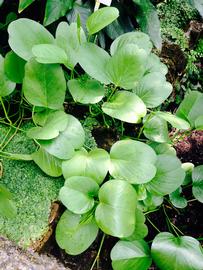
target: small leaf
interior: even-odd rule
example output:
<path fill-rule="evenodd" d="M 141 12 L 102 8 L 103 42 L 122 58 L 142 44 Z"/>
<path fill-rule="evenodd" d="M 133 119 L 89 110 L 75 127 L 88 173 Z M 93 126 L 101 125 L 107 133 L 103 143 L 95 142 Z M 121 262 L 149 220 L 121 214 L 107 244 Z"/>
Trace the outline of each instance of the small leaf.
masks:
<path fill-rule="evenodd" d="M 96 221 L 99 227 L 104 233 L 117 237 L 126 237 L 132 234 L 135 224 L 135 215 L 134 215 L 136 207 L 137 198 L 136 197 L 136 192 L 130 184 L 125 181 L 119 180 L 114 179 L 106 182 L 107 183 L 103 184 L 99 191 L 99 203 L 96 209 L 95 216 Z"/>
<path fill-rule="evenodd" d="M 79 80 L 73 79 L 75 80 L 69 80 L 68 83 L 68 87 L 71 94 L 75 102 L 79 102 L 83 104 L 93 104 L 97 103 L 103 99 L 105 92 L 105 88 L 97 81 L 92 79 L 88 79 L 84 81 L 83 80 Z"/>
<path fill-rule="evenodd" d="M 42 25 L 35 21 L 26 18 L 23 18 L 16 20 L 11 23 L 10 24 L 8 28 L 9 38 L 9 44 L 11 48 L 16 54 L 22 58 L 27 61 L 31 59 L 33 56 L 32 52 L 32 48 L 34 45 L 43 44 L 52 44 L 54 43 L 54 39 L 53 37 Z"/>
<path fill-rule="evenodd" d="M 89 211 L 93 208 L 94 204 L 94 199 L 97 195 L 99 190 L 99 186 L 95 181 L 88 177 L 80 176 L 74 176 L 67 179 L 66 180 L 64 185 L 61 189 L 59 193 L 59 198 L 64 205 L 71 211 L 76 214 L 83 214 Z"/>
<path fill-rule="evenodd" d="M 35 0 L 19 0 L 18 12 L 20 13 L 21 12 L 33 3 Z"/>
<path fill-rule="evenodd" d="M 44 25 L 46 26 L 52 23 L 57 20 L 61 17 L 65 16 L 68 10 L 72 10 L 71 9 L 73 6 L 73 0 L 47 0 L 46 5 L 44 20 Z"/>
<path fill-rule="evenodd" d="M 64 98 L 65 100 L 66 83 L 63 71 L 61 67 L 57 64 L 53 65 L 49 65 L 41 64 L 32 59 L 25 65 L 25 76 L 23 82 L 23 91 L 26 98 L 31 104 L 35 106 L 39 106 L 52 109 L 61 109 L 63 106 Z"/>
<path fill-rule="evenodd" d="M 193 169 L 192 176 L 193 184 L 192 191 L 195 198 L 202 203 L 203 203 L 203 165 L 200 165 L 198 166 Z"/>
<path fill-rule="evenodd" d="M 57 225 L 56 230 L 56 240 L 61 249 L 65 249 L 66 252 L 71 255 L 77 255 L 82 253 L 83 252 L 92 244 L 96 237 L 98 233 L 98 228 L 93 217 L 91 217 L 83 223 L 83 219 L 85 219 L 85 215 L 82 215 L 84 216 L 74 214 L 67 210 L 66 210 L 61 217 Z"/>
<path fill-rule="evenodd" d="M 40 168 L 40 169 L 48 175 L 54 177 L 58 177 L 62 175 L 61 165 L 61 161 L 40 148 L 37 152 L 35 152 L 31 155 L 34 161 Z"/>
<path fill-rule="evenodd" d="M 182 189 L 180 186 L 179 188 L 170 194 L 169 195 L 170 200 L 173 205 L 178 208 L 185 208 L 187 205 L 187 199 L 186 201 L 185 197 L 183 197 L 181 193 L 182 193 Z"/>
<path fill-rule="evenodd" d="M 113 7 L 103 7 L 105 8 L 100 8 L 100 9 L 96 11 L 88 17 L 86 24 L 89 35 L 92 35 L 98 32 L 105 27 L 111 23 L 118 18 L 119 14 L 119 12 L 117 8 Z"/>
<path fill-rule="evenodd" d="M 146 107 L 142 100 L 136 95 L 133 93 L 126 91 L 118 91 L 113 96 L 110 101 L 105 102 L 102 106 L 102 108 L 103 112 L 112 117 L 128 123 L 138 123 L 140 122 L 142 117 L 146 116 Z"/>
<path fill-rule="evenodd" d="M 22 83 L 23 81 L 25 70 L 25 64 L 26 62 L 12 51 L 11 51 L 6 54 L 4 62 L 4 68 L 6 76 L 12 81 L 16 83 Z"/>
<path fill-rule="evenodd" d="M 110 153 L 110 159 L 111 159 L 109 171 L 114 178 L 123 179 L 131 183 L 136 184 L 146 183 L 150 181 L 154 177 L 156 173 L 156 169 L 155 165 L 157 157 L 153 149 L 149 146 L 144 143 L 138 141 L 128 140 L 123 140 L 115 143 L 112 147 Z"/>
<path fill-rule="evenodd" d="M 195 239 L 191 237 L 187 236 L 176 237 L 171 234 L 172 233 L 164 232 L 158 234 L 153 241 L 151 250 L 152 254 L 152 258 L 158 267 L 162 270 L 172 270 L 177 269 L 177 270 L 181 269 L 188 270 L 199 270 L 203 269 L 203 255 L 201 247 L 199 242 Z"/>
<path fill-rule="evenodd" d="M 84 176 L 89 177 L 93 179 L 100 185 L 106 176 L 109 168 L 109 156 L 108 154 L 105 150 L 97 148 L 92 150 L 88 153 L 85 149 L 81 149 L 80 151 L 76 152 L 72 159 L 65 161 L 62 163 L 62 167 L 64 178 L 68 178 L 72 176 Z M 80 164 L 80 166 L 77 165 Z"/>
<path fill-rule="evenodd" d="M 162 112 L 158 111 L 154 114 L 161 118 L 170 123 L 174 128 L 181 129 L 185 130 L 190 129 L 190 124 L 188 122 L 181 118 L 168 112 Z"/>
<path fill-rule="evenodd" d="M 187 163 L 182 163 L 181 167 L 182 167 L 186 174 L 185 177 L 184 181 L 182 185 L 187 185 L 192 182 L 192 172 L 194 168 L 194 164 L 189 162 L 185 162 Z"/>
<path fill-rule="evenodd" d="M 13 218 L 17 214 L 17 210 L 14 201 L 12 199 L 12 194 L 2 185 L 0 185 L 0 217 L 2 216 L 8 218 Z"/>
<path fill-rule="evenodd" d="M 111 252 L 111 254 L 112 266 L 114 270 L 131 270 L 129 269 L 138 270 L 145 270 L 149 269 L 150 265 L 151 265 L 152 261 L 150 253 L 150 250 L 147 243 L 144 240 L 126 241 L 121 240 L 116 243 Z"/>

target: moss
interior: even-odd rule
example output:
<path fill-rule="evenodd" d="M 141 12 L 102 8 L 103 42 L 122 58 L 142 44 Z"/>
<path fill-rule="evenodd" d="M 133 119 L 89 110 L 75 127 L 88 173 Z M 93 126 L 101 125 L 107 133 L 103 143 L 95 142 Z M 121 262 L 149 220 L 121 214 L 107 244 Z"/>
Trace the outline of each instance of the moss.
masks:
<path fill-rule="evenodd" d="M 47 176 L 31 161 L 21 161 L 2 159 L 1 161 L 3 165 L 3 175 L 0 182 L 5 185 L 13 194 L 13 199 L 15 202 L 17 207 L 18 213 L 16 217 L 12 219 L 5 219 L 0 216 L 0 235 L 6 236 L 20 245 L 24 247 L 30 246 L 31 242 L 41 238 L 41 237 L 48 229 L 48 221 L 50 212 L 50 208 L 52 201 L 56 200 L 58 195 L 59 190 L 63 184 L 64 180 L 61 178 L 52 178 Z M 32 140 L 28 139 L 23 132 L 18 132 L 4 150 L 8 152 L 30 154 L 35 150 L 35 146 Z M 9 128 L 0 125 L 0 142 L 2 141 Z M 31 125 L 27 123 L 24 127 L 25 130 Z"/>

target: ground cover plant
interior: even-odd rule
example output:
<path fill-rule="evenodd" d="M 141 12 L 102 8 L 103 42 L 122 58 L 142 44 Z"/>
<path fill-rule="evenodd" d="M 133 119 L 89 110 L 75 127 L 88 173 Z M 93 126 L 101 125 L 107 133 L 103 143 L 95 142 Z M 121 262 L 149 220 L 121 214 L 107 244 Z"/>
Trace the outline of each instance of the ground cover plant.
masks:
<path fill-rule="evenodd" d="M 80 16 L 73 23 L 59 22 L 54 35 L 38 22 L 25 18 L 15 20 L 9 24 L 8 29 L 10 51 L 0 59 L 0 75 L 1 79 L 0 98 L 3 117 L 0 121 L 21 133 L 20 125 L 27 112 L 35 125 L 26 130 L 26 136 L 32 139 L 38 150 L 32 152 L 14 153 L 1 149 L 0 154 L 2 158 L 22 160 L 28 163 L 34 161 L 44 173 L 51 177 L 64 177 L 65 181 L 60 190 L 58 198 L 66 208 L 57 225 L 56 232 L 56 240 L 59 246 L 71 255 L 77 255 L 85 251 L 94 241 L 98 234 L 102 234 L 99 250 L 91 269 L 95 267 L 107 234 L 119 239 L 111 251 L 112 266 L 114 270 L 137 269 L 148 269 L 153 261 L 161 269 L 201 270 L 203 266 L 203 255 L 201 246 L 197 239 L 184 235 L 169 219 L 165 210 L 164 201 L 169 202 L 173 207 L 182 208 L 187 207 L 187 198 L 183 196 L 182 191 L 186 186 L 192 186 L 192 192 L 195 199 L 202 203 L 203 165 L 196 167 L 191 163 L 183 163 L 177 158 L 175 150 L 172 146 L 172 139 L 169 135 L 169 128 L 173 127 L 176 132 L 180 131 L 182 136 L 193 130 L 203 130 L 203 93 L 196 91 L 189 91 L 174 114 L 160 110 L 160 107 L 172 92 L 172 85 L 166 80 L 167 68 L 152 50 L 153 45 L 148 35 L 138 31 L 122 34 L 111 43 L 109 51 L 98 45 L 96 36 L 100 31 L 119 17 L 119 11 L 114 7 L 104 7 L 90 15 L 86 22 L 87 33 L 83 30 Z M 69 113 L 64 112 L 63 102 L 84 107 L 91 116 L 101 120 L 105 126 L 119 125 L 121 138 L 112 145 L 109 152 L 96 146 L 94 142 L 88 143 L 91 138 L 86 139 L 87 133 L 79 119 Z M 147 215 L 163 207 L 167 221 L 169 232 L 160 232 L 150 241 L 145 240 L 149 230 L 145 223 L 146 219 L 151 222 Z M 18 211 L 7 190 L 2 186 L 1 199 L 8 208 L 5 215 L 13 216 Z M 127 123 L 136 127 L 136 136 L 123 136 Z M 17 98 L 18 110 L 11 113 L 8 104 Z M 8 131 L 0 143 L 3 147 L 9 135 Z"/>

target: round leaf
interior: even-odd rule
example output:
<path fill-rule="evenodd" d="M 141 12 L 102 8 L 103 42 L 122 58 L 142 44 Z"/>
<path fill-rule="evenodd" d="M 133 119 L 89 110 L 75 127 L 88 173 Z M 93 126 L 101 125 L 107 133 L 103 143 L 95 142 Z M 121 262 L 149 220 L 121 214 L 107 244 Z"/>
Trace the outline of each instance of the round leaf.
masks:
<path fill-rule="evenodd" d="M 32 48 L 34 45 L 41 44 L 52 44 L 54 43 L 54 39 L 53 37 L 42 25 L 35 21 L 26 18 L 23 18 L 16 20 L 11 23 L 10 24 L 8 28 L 9 38 L 9 44 L 11 48 L 16 54 L 22 58 L 27 61 L 31 59 L 33 56 L 32 52 Z"/>
<path fill-rule="evenodd" d="M 170 123 L 174 128 L 181 129 L 188 129 L 190 128 L 190 124 L 188 122 L 181 118 L 168 112 L 162 112 L 158 111 L 157 113 L 156 111 L 156 115 L 161 118 Z"/>
<path fill-rule="evenodd" d="M 109 171 L 113 177 L 126 180 L 131 183 L 136 184 L 146 183 L 150 181 L 154 177 L 156 173 L 156 169 L 155 165 L 157 157 L 153 149 L 149 146 L 143 143 L 138 141 L 128 140 L 122 140 L 124 141 L 119 141 L 114 144 L 111 149 L 110 153 L 110 157 L 111 161 Z"/>
<path fill-rule="evenodd" d="M 133 93 L 126 91 L 118 91 L 113 96 L 110 101 L 106 102 L 102 105 L 102 110 L 107 114 L 114 118 L 118 119 L 125 122 L 132 123 L 139 123 L 142 117 L 146 116 L 146 107 L 142 100 L 136 95 Z"/>
<path fill-rule="evenodd" d="M 66 210 L 61 217 L 61 218 L 57 225 L 56 230 L 56 240 L 61 249 L 65 249 L 66 252 L 71 255 L 77 255 L 83 252 L 92 244 L 96 237 L 98 233 L 98 228 L 93 217 L 91 217 L 85 221 L 84 222 L 85 216 L 78 215 L 74 214 L 67 210 Z"/>
<path fill-rule="evenodd" d="M 162 270 L 199 270 L 203 269 L 203 255 L 201 247 L 199 242 L 195 239 L 191 237 L 186 236 L 178 237 L 173 236 L 172 234 L 167 232 L 163 232 L 158 234 L 153 241 L 151 250 L 152 252 L 152 257 L 158 267 Z"/>
<path fill-rule="evenodd" d="M 68 178 L 65 182 L 65 184 L 61 189 L 59 193 L 59 198 L 64 205 L 71 211 L 76 214 L 82 214 L 87 212 L 93 208 L 94 204 L 94 197 L 96 197 L 98 192 L 99 188 L 98 184 L 93 180 L 90 178 L 82 176 L 75 176 Z"/>
<path fill-rule="evenodd" d="M 118 241 L 111 251 L 112 266 L 114 270 L 131 270 L 129 269 L 138 270 L 145 270 L 149 269 L 150 265 L 151 265 L 152 261 L 149 248 L 147 243 L 143 240 L 137 240 L 132 242 L 126 241 Z"/>
<path fill-rule="evenodd" d="M 121 238 L 122 237 L 126 237 L 132 234 L 135 226 L 135 212 L 137 200 L 136 192 L 134 188 L 130 184 L 125 181 L 119 180 L 110 180 L 101 187 L 99 191 L 99 203 L 96 209 L 95 214 L 95 218 L 97 223 L 99 227 L 104 233 L 117 237 Z"/>
<path fill-rule="evenodd" d="M 202 203 L 203 203 L 203 165 L 202 165 L 195 167 L 192 173 L 192 177 L 193 183 L 192 191 L 195 198 Z"/>

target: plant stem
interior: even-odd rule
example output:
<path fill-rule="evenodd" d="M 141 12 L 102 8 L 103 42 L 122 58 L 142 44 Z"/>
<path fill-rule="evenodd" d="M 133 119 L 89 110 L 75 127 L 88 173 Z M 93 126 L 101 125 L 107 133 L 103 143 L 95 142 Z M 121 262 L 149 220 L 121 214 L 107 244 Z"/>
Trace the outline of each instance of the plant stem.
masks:
<path fill-rule="evenodd" d="M 147 217 L 148 222 L 160 233 L 161 232 L 151 220 Z"/>
<path fill-rule="evenodd" d="M 0 101 L 4 112 L 6 118 L 10 124 L 11 126 L 12 124 L 12 122 L 9 117 L 6 110 L 2 97 L 0 97 Z"/>
<path fill-rule="evenodd" d="M 90 269 L 91 270 L 93 270 L 95 265 L 98 261 L 100 256 L 101 251 L 105 238 L 105 236 L 107 235 L 103 234 L 100 244 L 99 249 L 96 256 L 94 261 Z"/>
<path fill-rule="evenodd" d="M 187 201 L 189 202 L 187 203 L 193 202 L 198 200 L 196 199 L 192 199 Z"/>

